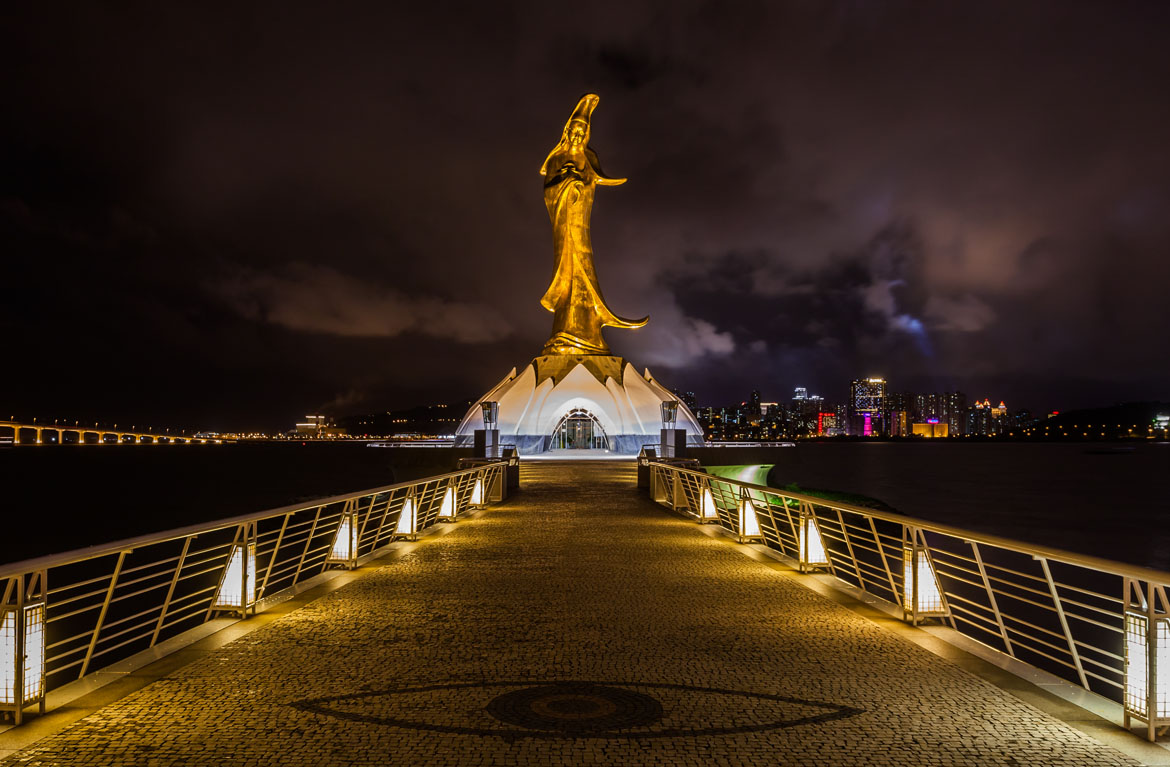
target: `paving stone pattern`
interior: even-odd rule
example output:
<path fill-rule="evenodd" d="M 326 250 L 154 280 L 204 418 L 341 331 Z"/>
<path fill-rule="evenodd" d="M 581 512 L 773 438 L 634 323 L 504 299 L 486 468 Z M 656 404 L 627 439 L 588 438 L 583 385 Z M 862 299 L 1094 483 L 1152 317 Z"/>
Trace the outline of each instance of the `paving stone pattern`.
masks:
<path fill-rule="evenodd" d="M 1010 695 L 738 553 L 637 494 L 630 464 L 525 463 L 522 493 L 373 573 L 216 651 L 10 758 L 7 765 L 671 765 L 1119 765 L 1136 763 Z"/>

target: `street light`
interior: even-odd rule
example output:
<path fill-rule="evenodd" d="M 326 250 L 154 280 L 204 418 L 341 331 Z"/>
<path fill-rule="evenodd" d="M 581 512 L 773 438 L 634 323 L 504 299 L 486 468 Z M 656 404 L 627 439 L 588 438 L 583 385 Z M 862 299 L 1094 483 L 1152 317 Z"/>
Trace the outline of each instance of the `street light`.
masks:
<path fill-rule="evenodd" d="M 709 487 L 705 487 L 701 498 L 700 519 L 700 523 L 714 522 L 718 521 L 718 511 L 711 491 Z"/>
<path fill-rule="evenodd" d="M 830 563 L 811 505 L 802 503 L 800 507 L 798 530 L 798 567 L 801 572 L 807 572 L 815 568 L 827 567 Z"/>
<path fill-rule="evenodd" d="M 243 533 L 232 545 L 227 565 L 213 608 L 237 611 L 243 618 L 256 604 L 256 549 L 254 525 L 245 526 Z"/>
<path fill-rule="evenodd" d="M 760 540 L 762 537 L 754 504 L 748 491 L 744 490 L 741 496 L 738 509 L 738 523 L 739 541 L 743 543 L 753 540 Z"/>
<path fill-rule="evenodd" d="M 904 619 L 909 619 L 914 626 L 924 617 L 946 617 L 949 612 L 937 578 L 922 531 L 917 528 L 905 527 L 903 539 L 903 607 Z"/>
<path fill-rule="evenodd" d="M 1170 616 L 1164 588 L 1147 582 L 1143 590 L 1141 582 L 1126 579 L 1125 619 L 1124 623 L 1125 667 L 1123 698 L 1123 725 L 1129 730 L 1132 718 L 1147 724 L 1147 739 L 1154 742 L 1158 728 L 1170 724 Z M 1131 601 L 1131 592 L 1138 597 Z"/>
<path fill-rule="evenodd" d="M 339 526 L 329 556 L 326 561 L 327 564 L 339 564 L 348 569 L 352 569 L 357 566 L 358 544 L 358 514 L 356 506 L 352 501 L 347 503 L 342 513 Z"/>
<path fill-rule="evenodd" d="M 439 519 L 454 521 L 457 517 L 456 501 L 454 489 L 449 483 L 444 492 L 438 516 Z"/>
<path fill-rule="evenodd" d="M 417 508 L 413 496 L 407 496 L 404 500 L 393 537 L 414 540 L 417 533 Z"/>
<path fill-rule="evenodd" d="M 42 714 L 44 709 L 45 647 L 44 633 L 45 621 L 45 603 L 41 601 L 32 604 L 0 606 L 0 710 L 13 711 L 14 725 L 22 722 L 24 708 L 31 703 L 40 702 Z"/>

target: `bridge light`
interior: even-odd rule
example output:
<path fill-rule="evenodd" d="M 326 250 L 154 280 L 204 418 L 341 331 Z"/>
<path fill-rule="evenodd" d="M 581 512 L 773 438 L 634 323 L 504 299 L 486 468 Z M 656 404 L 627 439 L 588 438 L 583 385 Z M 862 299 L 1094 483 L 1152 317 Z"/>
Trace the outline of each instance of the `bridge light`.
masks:
<path fill-rule="evenodd" d="M 718 521 L 718 511 L 711 491 L 709 487 L 704 487 L 701 501 L 700 518 L 700 522 Z"/>
<path fill-rule="evenodd" d="M 739 539 L 741 543 L 749 540 L 762 538 L 754 503 L 746 492 L 741 498 L 738 510 Z"/>
<path fill-rule="evenodd" d="M 829 566 L 829 559 L 821 535 L 811 508 L 802 505 L 799 521 L 798 564 L 801 572 L 806 572 L 810 569 Z"/>
<path fill-rule="evenodd" d="M 45 666 L 45 602 L 39 602 L 29 605 L 0 607 L 0 710 L 10 710 L 14 712 L 16 724 L 20 723 L 24 707 L 31 703 L 41 701 L 43 710 Z"/>
<path fill-rule="evenodd" d="M 937 579 L 922 532 L 915 528 L 907 528 L 903 546 L 903 606 L 904 618 L 910 620 L 913 626 L 923 617 L 940 616 L 948 616 L 949 612 Z"/>
<path fill-rule="evenodd" d="M 457 516 L 454 488 L 449 484 L 445 489 L 438 516 L 439 519 L 451 520 L 455 520 Z"/>
<path fill-rule="evenodd" d="M 471 493 L 469 504 L 471 508 L 482 508 L 484 504 L 484 493 L 482 477 L 477 477 Z"/>
<path fill-rule="evenodd" d="M 242 614 L 255 605 L 256 581 L 256 546 L 254 542 L 233 544 L 224 577 L 213 607 L 239 610 Z"/>
<path fill-rule="evenodd" d="M 408 496 L 404 501 L 398 520 L 394 535 L 397 537 L 405 537 L 413 540 L 417 532 L 417 508 L 413 496 Z"/>
<path fill-rule="evenodd" d="M 349 508 L 347 503 L 347 508 L 343 512 L 330 554 L 327 560 L 327 564 L 340 564 L 349 569 L 356 567 L 358 547 L 358 513 L 356 508 Z"/>

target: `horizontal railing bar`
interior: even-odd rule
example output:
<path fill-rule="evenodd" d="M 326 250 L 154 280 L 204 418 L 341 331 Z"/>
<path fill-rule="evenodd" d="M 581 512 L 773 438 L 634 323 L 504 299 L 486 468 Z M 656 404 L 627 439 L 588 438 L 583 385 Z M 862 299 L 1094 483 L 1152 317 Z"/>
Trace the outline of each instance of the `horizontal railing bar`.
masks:
<path fill-rule="evenodd" d="M 181 539 L 189 536 L 217 531 L 246 523 L 259 521 L 293 512 L 310 509 L 361 498 L 395 490 L 404 490 L 421 485 L 423 480 L 403 482 L 314 500 L 308 503 L 293 504 L 263 511 L 201 523 L 56 554 L 0 565 L 0 579 L 30 572 L 48 569 L 155 544 Z M 481 473 L 492 467 L 506 465 L 506 460 L 495 463 L 461 470 L 438 476 L 433 480 L 448 480 L 461 476 Z"/>
<path fill-rule="evenodd" d="M 918 528 L 929 533 L 935 533 L 987 545 L 1132 578 L 1164 584 L 1170 584 L 1170 573 L 1140 566 L 1131 565 L 1106 559 L 1023 542 L 911 517 L 824 499 L 799 493 L 783 493 L 784 497 L 836 510 L 858 514 L 875 519 Z M 702 478 L 712 476 L 700 471 L 654 462 L 650 465 L 661 466 L 670 472 Z M 776 492 L 768 487 L 734 480 L 720 480 L 734 483 L 737 487 L 763 492 Z"/>

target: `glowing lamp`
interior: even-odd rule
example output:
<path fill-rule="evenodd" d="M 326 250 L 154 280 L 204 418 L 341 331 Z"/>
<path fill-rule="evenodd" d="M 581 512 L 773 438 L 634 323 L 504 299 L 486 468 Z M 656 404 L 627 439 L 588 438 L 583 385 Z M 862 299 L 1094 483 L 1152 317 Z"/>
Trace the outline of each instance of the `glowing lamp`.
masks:
<path fill-rule="evenodd" d="M 482 508 L 484 505 L 484 491 L 482 477 L 477 477 L 470 496 L 469 505 L 473 508 Z"/>
<path fill-rule="evenodd" d="M 233 544 L 226 571 L 213 607 L 217 609 L 227 609 L 239 611 L 242 615 L 256 603 L 256 546 L 254 542 Z"/>
<path fill-rule="evenodd" d="M 13 711 L 16 725 L 21 723 L 24 707 L 31 703 L 41 702 L 43 712 L 45 665 L 45 603 L 40 602 L 29 605 L 0 607 L 0 709 Z"/>
<path fill-rule="evenodd" d="M 417 532 L 417 509 L 413 497 L 407 497 L 404 501 L 398 520 L 394 535 L 398 537 L 408 538 L 413 540 Z"/>
<path fill-rule="evenodd" d="M 703 493 L 701 501 L 700 518 L 700 522 L 706 523 L 709 522 L 714 522 L 718 520 L 718 511 L 713 496 L 709 487 L 703 489 Z"/>
<path fill-rule="evenodd" d="M 1149 740 L 1154 742 L 1157 728 L 1170 724 L 1170 617 L 1163 613 L 1147 614 L 1130 610 L 1125 613 L 1125 636 L 1124 725 L 1129 730 L 1131 718 L 1147 723 Z"/>
<path fill-rule="evenodd" d="M 358 522 L 356 509 L 348 509 L 342 513 L 341 520 L 326 564 L 340 564 L 350 570 L 357 566 L 358 544 Z"/>
<path fill-rule="evenodd" d="M 798 564 L 800 572 L 806 572 L 812 569 L 824 567 L 830 565 L 828 556 L 814 516 L 809 509 L 805 508 L 801 513 L 799 520 L 798 535 Z"/>
<path fill-rule="evenodd" d="M 444 493 L 437 518 L 454 522 L 457 516 L 454 487 L 448 485 Z"/>
<path fill-rule="evenodd" d="M 904 618 L 909 619 L 914 626 L 923 617 L 948 616 L 949 612 L 927 550 L 921 542 L 921 531 L 913 530 L 908 541 L 904 541 L 903 552 L 903 606 Z"/>
<path fill-rule="evenodd" d="M 738 511 L 738 521 L 739 539 L 741 543 L 750 540 L 758 540 L 762 538 L 755 507 L 753 502 L 749 496 L 745 494 L 740 501 Z"/>

